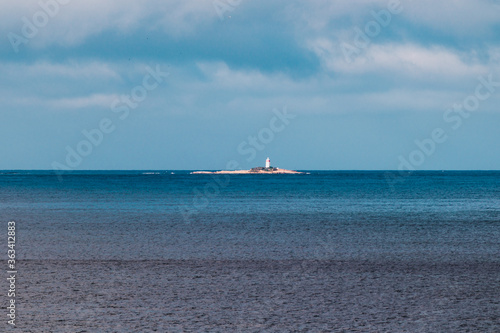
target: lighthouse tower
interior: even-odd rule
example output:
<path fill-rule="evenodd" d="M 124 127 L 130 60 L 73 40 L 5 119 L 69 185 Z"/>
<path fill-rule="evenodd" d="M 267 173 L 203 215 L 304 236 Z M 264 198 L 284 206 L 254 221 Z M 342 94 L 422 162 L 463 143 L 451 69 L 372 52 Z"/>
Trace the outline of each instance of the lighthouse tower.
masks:
<path fill-rule="evenodd" d="M 266 160 L 265 168 L 266 166 L 266 168 L 270 168 L 270 161 L 269 156 Z"/>

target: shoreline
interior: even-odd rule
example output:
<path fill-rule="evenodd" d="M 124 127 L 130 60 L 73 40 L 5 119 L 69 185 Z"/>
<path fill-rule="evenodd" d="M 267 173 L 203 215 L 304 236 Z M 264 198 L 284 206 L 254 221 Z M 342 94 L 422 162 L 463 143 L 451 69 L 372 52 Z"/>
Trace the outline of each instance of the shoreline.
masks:
<path fill-rule="evenodd" d="M 272 171 L 260 170 L 236 170 L 228 171 L 230 170 L 212 171 L 195 171 L 190 173 L 193 174 L 304 174 L 304 172 L 302 172 L 291 170 L 276 168 L 277 169 Z"/>

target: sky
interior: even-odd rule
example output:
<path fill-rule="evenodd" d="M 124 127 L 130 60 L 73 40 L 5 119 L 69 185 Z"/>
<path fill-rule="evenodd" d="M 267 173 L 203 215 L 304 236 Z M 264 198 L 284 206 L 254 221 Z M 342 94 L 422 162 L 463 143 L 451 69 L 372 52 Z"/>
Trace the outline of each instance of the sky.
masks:
<path fill-rule="evenodd" d="M 0 169 L 105 170 L 109 169 L 202 170 L 263 166 L 268 156 L 273 166 L 301 170 L 500 170 L 500 2 L 491 0 L 392 0 L 388 1 L 264 0 L 110 0 L 26 0 L 0 2 Z"/>

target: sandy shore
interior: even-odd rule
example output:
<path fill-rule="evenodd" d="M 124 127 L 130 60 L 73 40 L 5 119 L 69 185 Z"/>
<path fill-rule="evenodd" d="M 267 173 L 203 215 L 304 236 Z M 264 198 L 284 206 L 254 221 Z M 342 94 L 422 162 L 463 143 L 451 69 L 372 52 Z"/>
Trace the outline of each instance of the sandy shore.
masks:
<path fill-rule="evenodd" d="M 283 169 L 277 168 L 277 170 L 273 171 L 257 170 L 259 171 L 245 170 L 238 170 L 228 171 L 224 170 L 220 171 L 197 171 L 190 173 L 193 174 L 303 174 L 303 172 L 300 172 L 292 170 Z"/>

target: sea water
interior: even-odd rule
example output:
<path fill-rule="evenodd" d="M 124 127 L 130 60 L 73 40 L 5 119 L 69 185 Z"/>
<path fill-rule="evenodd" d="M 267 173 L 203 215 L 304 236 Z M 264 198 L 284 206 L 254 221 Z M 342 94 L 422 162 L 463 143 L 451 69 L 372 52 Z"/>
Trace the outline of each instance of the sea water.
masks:
<path fill-rule="evenodd" d="M 0 175 L 0 218 L 6 251 L 8 221 L 16 221 L 16 247 L 18 263 L 17 325 L 25 332 L 140 332 L 144 331 L 177 332 L 191 331 L 212 332 L 360 331 L 419 332 L 498 332 L 500 326 L 500 172 L 458 172 L 310 171 L 297 175 L 203 175 L 177 170 L 150 171 L 104 171 L 70 172 L 59 177 L 48 171 L 2 171 Z"/>

